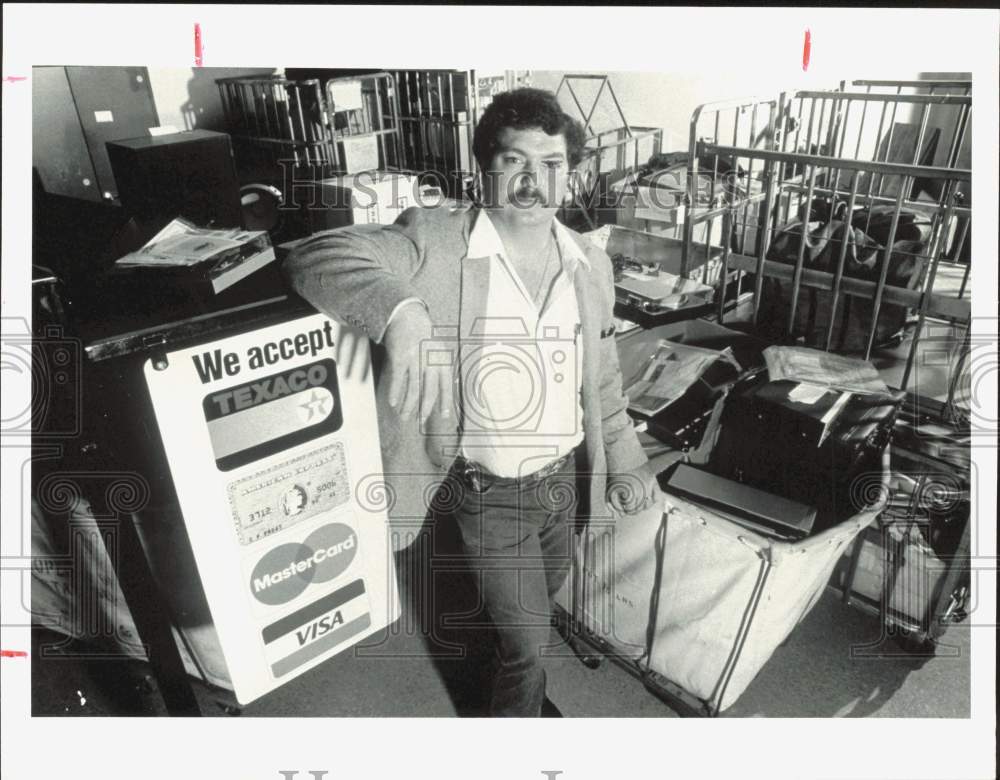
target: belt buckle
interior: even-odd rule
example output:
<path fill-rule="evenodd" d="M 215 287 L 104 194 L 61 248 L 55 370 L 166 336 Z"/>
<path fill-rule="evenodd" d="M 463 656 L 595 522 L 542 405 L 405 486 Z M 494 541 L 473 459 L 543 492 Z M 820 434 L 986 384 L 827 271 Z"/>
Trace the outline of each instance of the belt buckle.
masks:
<path fill-rule="evenodd" d="M 464 467 L 463 471 L 463 475 L 472 490 L 477 493 L 482 493 L 482 481 L 480 473 L 477 467 L 471 462 L 467 462 Z"/>

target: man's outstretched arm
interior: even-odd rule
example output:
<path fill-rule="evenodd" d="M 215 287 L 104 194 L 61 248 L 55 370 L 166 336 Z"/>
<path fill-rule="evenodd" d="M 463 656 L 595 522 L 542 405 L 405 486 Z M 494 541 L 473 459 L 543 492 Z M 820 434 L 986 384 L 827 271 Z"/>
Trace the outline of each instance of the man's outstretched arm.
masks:
<path fill-rule="evenodd" d="M 408 284 L 420 263 L 419 253 L 413 242 L 399 230 L 381 226 L 355 226 L 317 234 L 296 247 L 285 261 L 284 271 L 293 289 L 319 311 L 363 331 L 376 342 L 382 342 L 390 319 L 402 309 L 405 302 L 419 299 Z"/>
<path fill-rule="evenodd" d="M 410 281 L 423 261 L 413 241 L 395 227 L 356 226 L 318 234 L 299 245 L 285 261 L 284 270 L 293 289 L 319 311 L 363 331 L 371 339 L 385 345 L 389 361 L 387 375 L 389 404 L 404 418 L 411 417 L 419 409 L 421 419 L 426 419 L 439 399 L 444 415 L 449 414 L 452 406 L 451 374 L 443 369 L 421 365 L 421 346 L 432 337 L 432 324 L 426 308 L 411 286 Z"/>
<path fill-rule="evenodd" d="M 643 510 L 656 498 L 658 487 L 649 463 L 627 411 L 628 401 L 623 391 L 617 346 L 612 330 L 614 293 L 610 260 L 606 264 L 607 276 L 602 281 L 605 309 L 602 313 L 602 327 L 605 331 L 600 340 L 600 398 L 603 438 L 607 464 L 607 501 L 618 512 L 632 513 Z"/>

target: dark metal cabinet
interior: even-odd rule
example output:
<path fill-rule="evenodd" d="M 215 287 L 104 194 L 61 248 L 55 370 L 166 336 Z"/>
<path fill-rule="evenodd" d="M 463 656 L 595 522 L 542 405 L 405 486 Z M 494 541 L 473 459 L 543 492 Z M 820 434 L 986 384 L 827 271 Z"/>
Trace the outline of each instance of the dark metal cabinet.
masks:
<path fill-rule="evenodd" d="M 35 67 L 32 73 L 32 162 L 45 192 L 99 202 L 102 197 L 64 67 Z"/>
<path fill-rule="evenodd" d="M 46 192 L 98 202 L 116 200 L 118 192 L 105 146 L 105 142 L 146 136 L 148 128 L 159 125 L 147 69 L 142 67 L 65 67 L 47 66 L 33 68 L 33 154 L 33 162 Z"/>

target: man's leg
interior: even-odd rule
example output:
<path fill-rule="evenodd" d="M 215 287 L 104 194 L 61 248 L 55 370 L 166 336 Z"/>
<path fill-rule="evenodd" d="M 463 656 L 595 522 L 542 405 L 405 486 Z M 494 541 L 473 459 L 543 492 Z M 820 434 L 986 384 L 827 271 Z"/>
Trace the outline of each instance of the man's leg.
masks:
<path fill-rule="evenodd" d="M 539 531 L 547 516 L 536 504 L 531 490 L 521 490 L 516 486 L 494 486 L 480 494 L 467 491 L 456 516 L 471 563 L 477 574 L 480 592 L 497 634 L 497 666 L 490 703 L 490 715 L 538 717 L 545 697 L 545 673 L 541 662 L 540 649 L 549 642 L 550 628 L 549 590 Z"/>

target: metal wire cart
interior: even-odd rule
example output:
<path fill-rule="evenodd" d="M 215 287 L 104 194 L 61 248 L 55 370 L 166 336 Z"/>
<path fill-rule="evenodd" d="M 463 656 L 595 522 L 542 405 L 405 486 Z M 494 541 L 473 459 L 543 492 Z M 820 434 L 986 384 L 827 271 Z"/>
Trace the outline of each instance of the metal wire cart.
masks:
<path fill-rule="evenodd" d="M 397 71 L 342 75 L 330 70 L 315 78 L 245 77 L 217 79 L 227 123 L 241 167 L 248 179 L 274 187 L 283 201 L 290 201 L 293 188 L 331 177 L 369 171 L 409 174 L 418 178 L 420 185 L 433 188 L 444 197 L 459 201 L 476 196 L 476 167 L 472 152 L 473 131 L 479 116 L 493 94 L 521 83 L 517 72 L 484 73 L 471 70 Z M 305 232 L 321 227 L 306 221 Z"/>
<path fill-rule="evenodd" d="M 241 158 L 241 168 L 255 169 L 246 162 L 273 168 L 281 164 L 308 169 L 320 176 L 348 173 L 350 148 L 354 140 L 367 137 L 374 140 L 378 156 L 376 168 L 396 171 L 402 167 L 399 112 L 394 79 L 390 73 L 374 73 L 369 75 L 328 79 L 291 80 L 281 77 L 237 77 L 217 80 L 228 127 Z"/>
<path fill-rule="evenodd" d="M 422 172 L 434 172 L 437 184 L 448 197 L 459 199 L 470 191 L 475 174 L 475 164 L 472 158 L 472 135 L 480 109 L 477 79 L 475 71 L 394 71 L 398 87 L 401 114 L 403 155 L 409 169 Z"/>
<path fill-rule="evenodd" d="M 618 221 L 616 208 L 620 199 L 612 190 L 613 185 L 629 173 L 637 170 L 644 161 L 661 153 L 663 129 L 632 126 L 626 119 L 610 81 L 606 75 L 588 74 L 568 74 L 561 79 L 556 92 L 570 111 L 577 110 L 586 134 L 584 157 L 578 168 L 578 173 L 572 206 L 564 211 L 563 221 L 583 229 L 591 229 L 611 221 Z"/>
<path fill-rule="evenodd" d="M 564 605 L 583 625 L 585 637 L 642 679 L 655 692 L 697 714 L 715 715 L 732 703 L 828 585 L 846 602 L 879 617 L 885 630 L 878 643 L 859 652 L 884 653 L 882 639 L 893 638 L 908 652 L 929 652 L 949 623 L 963 619 L 969 596 L 971 461 L 970 363 L 977 343 L 971 320 L 970 81 L 861 81 L 826 91 L 807 90 L 700 105 L 692 114 L 688 152 L 660 162 L 683 170 L 664 185 L 678 194 L 679 274 L 714 285 L 714 322 L 770 344 L 803 346 L 871 360 L 889 387 L 907 394 L 884 459 L 884 477 L 870 484 L 865 509 L 839 526 L 797 543 L 777 543 L 723 522 L 708 521 L 683 501 L 674 501 L 661 520 L 659 510 L 610 538 L 598 527 L 585 542 L 571 594 L 564 594 Z M 637 581 L 654 582 L 652 593 L 628 589 Z"/>
<path fill-rule="evenodd" d="M 685 225 L 685 254 L 693 252 L 695 225 L 721 219 L 723 268 L 739 270 L 736 295 L 744 278 L 752 285 L 753 323 L 773 340 L 859 354 L 885 368 L 889 383 L 909 393 L 892 451 L 896 490 L 889 511 L 883 514 L 884 541 L 867 537 L 855 544 L 848 567 L 837 577 L 846 601 L 879 613 L 891 629 L 901 631 L 918 645 L 933 639 L 961 613 L 968 593 L 969 401 L 971 330 L 969 229 L 971 218 L 968 128 L 971 109 L 969 81 L 861 81 L 832 92 L 801 91 L 771 100 L 702 106 L 691 122 L 689 199 L 702 198 L 700 173 L 714 190 L 722 181 L 718 165 L 735 162 L 743 188 L 719 186 L 719 203 L 691 217 Z M 801 224 L 827 226 L 835 214 L 877 241 L 866 256 L 849 257 L 850 242 L 843 240 L 827 260 L 814 254 L 817 229 L 803 230 Z M 872 547 L 871 567 L 884 566 L 881 590 L 858 580 L 859 565 Z M 762 125 L 785 128 L 754 148 L 746 144 Z M 718 295 L 720 323 L 726 319 L 726 296 Z M 711 160 L 711 173 L 698 165 Z"/>

